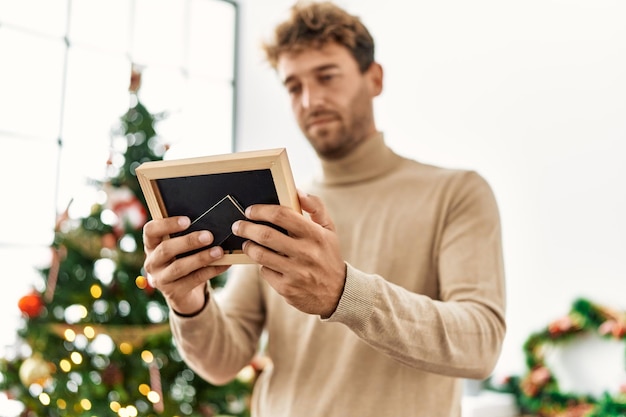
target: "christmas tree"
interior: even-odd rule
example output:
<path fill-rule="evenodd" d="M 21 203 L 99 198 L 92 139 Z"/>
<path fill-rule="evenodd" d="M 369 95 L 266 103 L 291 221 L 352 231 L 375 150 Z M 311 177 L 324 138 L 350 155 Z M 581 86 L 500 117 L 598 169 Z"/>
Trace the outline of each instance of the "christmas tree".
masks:
<path fill-rule="evenodd" d="M 190 416 L 207 417 L 219 415 L 248 416 L 247 403 L 254 375 L 254 370 L 246 368 L 233 383 L 223 386 L 214 386 L 203 380 L 186 366 L 176 349 L 168 324 L 168 308 L 162 295 L 151 286 L 142 271 L 144 256 L 141 230 L 148 217 L 145 201 L 134 173 L 135 168 L 143 162 L 163 159 L 166 150 L 155 130 L 160 116 L 149 113 L 139 99 L 138 92 L 141 82 L 141 73 L 133 70 L 130 85 L 130 107 L 113 131 L 111 156 L 107 162 L 105 179 L 91 180 L 100 197 L 93 204 L 88 216 L 72 219 L 69 208 L 58 217 L 52 249 L 52 264 L 41 270 L 42 284 L 18 301 L 24 318 L 18 332 L 21 345 L 14 357 L 0 359 L 0 391 L 24 404 L 23 417 L 90 416 Z M 210 282 L 215 286 L 220 286 L 224 279 Z"/>

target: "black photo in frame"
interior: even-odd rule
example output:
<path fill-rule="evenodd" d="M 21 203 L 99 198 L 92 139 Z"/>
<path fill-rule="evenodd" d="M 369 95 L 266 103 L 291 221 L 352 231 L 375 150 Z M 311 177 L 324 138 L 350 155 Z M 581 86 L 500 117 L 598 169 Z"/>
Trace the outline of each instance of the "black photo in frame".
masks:
<path fill-rule="evenodd" d="M 243 240 L 231 233 L 231 226 L 234 221 L 245 218 L 244 211 L 247 206 L 254 204 L 281 204 L 301 212 L 294 183 L 285 148 L 269 150 L 242 152 L 222 155 L 173 160 L 147 162 L 137 167 L 136 172 L 150 211 L 152 218 L 163 218 L 171 216 L 186 215 L 192 220 L 192 225 L 178 236 L 198 230 L 210 230 L 214 235 L 214 243 L 209 246 L 220 245 L 224 250 L 226 255 L 215 264 L 249 263 L 253 262 L 240 250 Z M 283 232 L 278 226 L 270 225 Z M 197 251 L 193 251 L 182 255 L 188 255 Z"/>

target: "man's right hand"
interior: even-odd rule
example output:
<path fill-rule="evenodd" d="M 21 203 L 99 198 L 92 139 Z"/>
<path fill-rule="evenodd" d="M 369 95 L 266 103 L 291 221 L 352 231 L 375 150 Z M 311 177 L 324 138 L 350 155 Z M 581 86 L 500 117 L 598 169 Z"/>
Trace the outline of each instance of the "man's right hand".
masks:
<path fill-rule="evenodd" d="M 193 314 L 201 310 L 204 304 L 207 281 L 219 275 L 227 270 L 229 266 L 219 265 L 209 265 L 223 256 L 222 247 L 216 246 L 185 257 L 175 258 L 181 254 L 207 246 L 213 242 L 213 235 L 208 231 L 200 231 L 169 239 L 170 234 L 183 231 L 189 227 L 190 221 L 188 217 L 178 216 L 162 219 L 151 220 L 143 227 L 143 240 L 146 257 L 144 266 L 152 285 L 162 293 L 170 306 L 173 310 L 184 315 Z"/>

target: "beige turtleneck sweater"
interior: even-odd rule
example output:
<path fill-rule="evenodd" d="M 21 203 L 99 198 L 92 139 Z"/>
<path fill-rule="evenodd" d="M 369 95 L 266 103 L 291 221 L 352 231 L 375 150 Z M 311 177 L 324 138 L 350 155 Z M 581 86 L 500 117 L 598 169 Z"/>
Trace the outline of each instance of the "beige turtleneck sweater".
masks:
<path fill-rule="evenodd" d="M 405 159 L 391 151 L 380 134 L 365 141 L 354 153 L 339 161 L 322 161 L 323 175 L 305 190 L 321 197 L 335 222 L 348 268 L 344 292 L 335 313 L 327 320 L 295 310 L 258 276 L 256 265 L 233 265 L 225 289 L 213 297 L 201 313 L 189 319 L 170 314 L 175 338 L 184 359 L 197 373 L 213 383 L 223 383 L 234 377 L 254 356 L 262 331 L 268 331 L 267 353 L 274 364 L 256 382 L 252 403 L 252 415 L 256 417 L 456 417 L 460 416 L 461 378 L 485 378 L 490 374 L 498 358 L 505 332 L 504 311 L 505 295 L 500 222 L 496 203 L 489 185 L 475 172 L 444 169 Z"/>

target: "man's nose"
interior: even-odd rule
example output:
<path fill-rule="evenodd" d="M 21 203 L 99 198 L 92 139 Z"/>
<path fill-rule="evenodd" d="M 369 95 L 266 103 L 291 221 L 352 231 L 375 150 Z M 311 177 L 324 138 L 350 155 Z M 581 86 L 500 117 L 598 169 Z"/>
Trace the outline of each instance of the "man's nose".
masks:
<path fill-rule="evenodd" d="M 301 104 L 304 109 L 310 109 L 320 105 L 323 101 L 323 94 L 320 89 L 313 86 L 305 86 L 302 93 L 301 98 Z"/>

